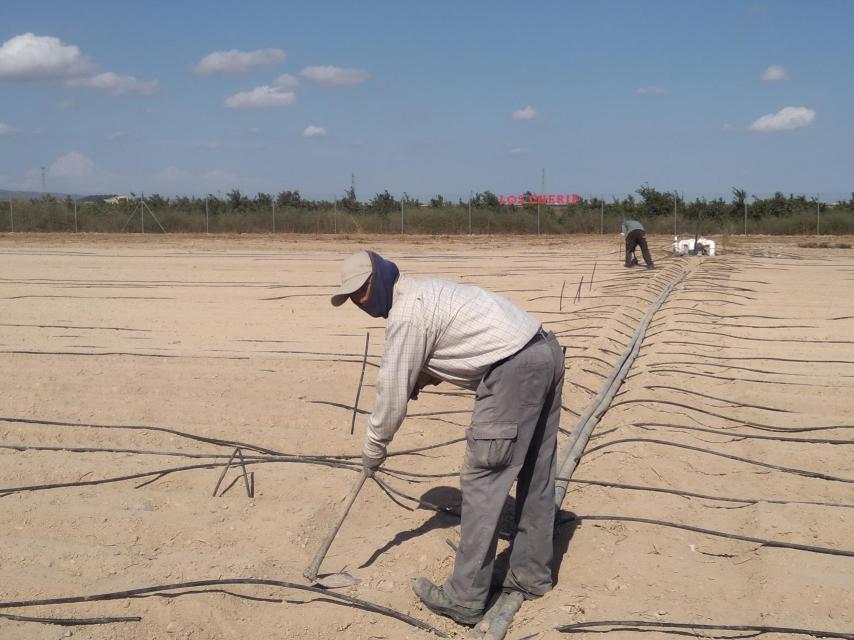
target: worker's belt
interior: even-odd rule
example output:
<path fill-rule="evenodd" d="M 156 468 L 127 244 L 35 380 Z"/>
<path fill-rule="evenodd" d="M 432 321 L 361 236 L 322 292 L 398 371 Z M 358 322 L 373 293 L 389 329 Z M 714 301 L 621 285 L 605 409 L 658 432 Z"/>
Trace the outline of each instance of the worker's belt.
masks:
<path fill-rule="evenodd" d="M 549 334 L 541 326 L 538 331 L 517 353 L 522 351 L 536 343 L 547 338 Z"/>
<path fill-rule="evenodd" d="M 492 370 L 511 359 L 529 347 L 541 341 L 545 340 L 549 337 L 550 333 L 545 331 L 541 326 L 540 328 L 529 341 L 516 352 L 492 364 L 487 371 L 487 373 Z"/>

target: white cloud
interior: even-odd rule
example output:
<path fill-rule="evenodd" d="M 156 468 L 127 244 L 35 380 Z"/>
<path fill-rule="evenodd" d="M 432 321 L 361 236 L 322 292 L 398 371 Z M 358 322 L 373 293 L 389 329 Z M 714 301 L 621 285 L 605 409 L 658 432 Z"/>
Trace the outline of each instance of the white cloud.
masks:
<path fill-rule="evenodd" d="M 133 76 L 118 75 L 112 72 L 105 72 L 86 78 L 75 78 L 68 80 L 67 85 L 75 87 L 84 87 L 99 90 L 110 95 L 116 96 L 134 93 L 138 94 L 149 95 L 157 92 L 159 88 L 158 80 L 142 81 Z"/>
<path fill-rule="evenodd" d="M 75 101 L 71 99 L 63 99 L 56 103 L 55 106 L 58 109 L 63 110 L 74 109 L 77 105 Z"/>
<path fill-rule="evenodd" d="M 10 38 L 0 46 L 0 80 L 24 81 L 33 80 L 64 80 L 68 86 L 96 89 L 115 96 L 129 93 L 150 94 L 155 93 L 159 87 L 157 80 L 142 81 L 133 76 L 117 74 L 113 72 L 99 72 L 90 59 L 82 53 L 79 47 L 63 43 L 60 39 L 50 36 L 37 36 L 30 32 Z M 72 100 L 63 100 L 55 106 L 61 109 L 66 109 L 75 106 Z"/>
<path fill-rule="evenodd" d="M 25 33 L 9 39 L 0 46 L 0 79 L 27 81 L 25 80 L 67 78 L 83 75 L 93 69 L 92 63 L 80 50 L 77 46 L 67 45 L 57 38 L 49 36 L 38 36 L 32 33 Z"/>
<path fill-rule="evenodd" d="M 327 132 L 325 128 L 318 126 L 312 125 L 308 125 L 304 130 L 302 134 L 303 137 L 321 137 L 326 136 Z"/>
<path fill-rule="evenodd" d="M 224 107 L 234 109 L 280 107 L 293 105 L 296 101 L 296 94 L 292 91 L 283 90 L 277 87 L 266 85 L 262 85 L 250 91 L 237 93 L 227 98 L 224 103 Z"/>
<path fill-rule="evenodd" d="M 532 151 L 526 147 L 515 147 L 517 148 L 512 148 L 507 151 L 507 155 L 515 156 L 516 155 L 524 155 L 529 153 Z"/>
<path fill-rule="evenodd" d="M 241 74 L 257 68 L 279 64 L 285 60 L 286 54 L 279 48 L 267 48 L 249 51 L 231 50 L 213 52 L 207 55 L 198 63 L 192 67 L 193 72 L 200 75 L 219 74 Z"/>
<path fill-rule="evenodd" d="M 770 65 L 764 72 L 762 76 L 762 82 L 776 82 L 788 80 L 788 75 L 786 67 L 782 65 Z"/>
<path fill-rule="evenodd" d="M 299 80 L 295 76 L 286 73 L 279 76 L 272 82 L 272 86 L 284 90 L 292 90 L 299 87 Z"/>
<path fill-rule="evenodd" d="M 658 86 L 654 85 L 648 85 L 637 88 L 636 93 L 640 95 L 662 95 L 666 93 L 664 89 Z"/>
<path fill-rule="evenodd" d="M 538 115 L 538 111 L 530 105 L 529 105 L 512 113 L 512 118 L 516 120 L 530 120 L 534 118 Z"/>
<path fill-rule="evenodd" d="M 721 128 L 721 131 L 727 132 L 734 131 L 735 127 L 730 123 L 724 123 Z"/>
<path fill-rule="evenodd" d="M 17 133 L 17 129 L 16 129 L 9 125 L 5 123 L 0 122 L 0 137 L 11 136 Z"/>
<path fill-rule="evenodd" d="M 804 107 L 793 107 L 789 106 L 782 109 L 777 112 L 764 115 L 759 118 L 751 124 L 749 128 L 751 131 L 764 132 L 766 133 L 797 129 L 811 125 L 815 121 L 816 113 L 814 110 Z"/>
<path fill-rule="evenodd" d="M 368 72 L 362 69 L 354 68 L 344 68 L 328 65 L 326 66 L 309 66 L 304 68 L 299 72 L 300 76 L 309 80 L 325 86 L 353 85 L 361 83 L 367 80 L 369 76 Z"/>
<path fill-rule="evenodd" d="M 54 160 L 50 168 L 50 176 L 73 178 L 88 177 L 94 173 L 95 165 L 91 159 L 76 151 L 72 151 Z"/>

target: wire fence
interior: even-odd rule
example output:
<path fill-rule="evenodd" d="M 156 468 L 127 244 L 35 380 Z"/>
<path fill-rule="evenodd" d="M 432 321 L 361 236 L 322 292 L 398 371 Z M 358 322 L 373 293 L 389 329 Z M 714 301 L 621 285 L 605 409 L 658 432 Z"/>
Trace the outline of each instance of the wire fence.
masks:
<path fill-rule="evenodd" d="M 674 235 L 721 234 L 837 235 L 854 233 L 854 204 L 801 203 L 773 215 L 754 205 L 730 206 L 710 211 L 693 203 L 676 202 L 671 211 L 651 213 L 638 204 L 608 203 L 593 198 L 565 206 L 536 205 L 479 207 L 462 205 L 426 206 L 402 203 L 393 210 L 378 211 L 359 204 L 360 211 L 349 211 L 337 205 L 281 206 L 231 208 L 223 201 L 195 200 L 192 206 L 177 206 L 170 203 L 153 206 L 141 199 L 113 205 L 104 203 L 40 198 L 8 201 L 5 214 L 0 210 L 0 232 L 179 233 L 416 234 L 432 235 L 545 234 L 619 234 L 624 218 L 640 219 L 649 233 Z"/>

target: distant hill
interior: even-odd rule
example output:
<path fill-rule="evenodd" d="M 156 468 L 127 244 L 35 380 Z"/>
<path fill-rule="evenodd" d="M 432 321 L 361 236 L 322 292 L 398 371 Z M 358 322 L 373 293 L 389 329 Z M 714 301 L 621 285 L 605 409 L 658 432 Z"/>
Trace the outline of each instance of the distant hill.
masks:
<path fill-rule="evenodd" d="M 10 198 L 15 199 L 25 199 L 38 198 L 44 195 L 51 195 L 56 198 L 65 198 L 67 194 L 61 193 L 55 193 L 43 194 L 42 192 L 10 190 L 0 189 L 0 199 L 7 200 Z"/>
<path fill-rule="evenodd" d="M 10 198 L 14 200 L 23 199 L 35 199 L 43 197 L 45 195 L 49 195 L 59 200 L 63 200 L 67 197 L 73 198 L 80 202 L 101 202 L 106 199 L 114 196 L 117 194 L 89 195 L 83 196 L 79 195 L 53 192 L 45 194 L 41 192 L 23 191 L 0 189 L 0 201 L 8 201 Z"/>

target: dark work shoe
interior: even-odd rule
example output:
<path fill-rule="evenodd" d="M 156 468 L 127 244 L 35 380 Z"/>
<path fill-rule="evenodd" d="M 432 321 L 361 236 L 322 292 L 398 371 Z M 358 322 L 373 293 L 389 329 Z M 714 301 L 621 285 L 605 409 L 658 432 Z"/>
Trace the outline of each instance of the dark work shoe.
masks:
<path fill-rule="evenodd" d="M 502 589 L 503 593 L 507 594 L 514 593 L 518 593 L 522 596 L 524 600 L 533 600 L 537 599 L 542 598 L 542 594 L 535 594 L 518 588 L 512 587 L 503 587 Z"/>
<path fill-rule="evenodd" d="M 476 625 L 483 616 L 483 610 L 464 607 L 453 602 L 445 593 L 442 587 L 434 584 L 427 578 L 422 576 L 416 579 L 413 585 L 413 590 L 423 603 L 434 613 L 448 617 L 460 624 L 470 626 Z"/>
<path fill-rule="evenodd" d="M 648 264 L 646 266 L 647 269 L 655 269 L 655 265 L 652 263 Z"/>

